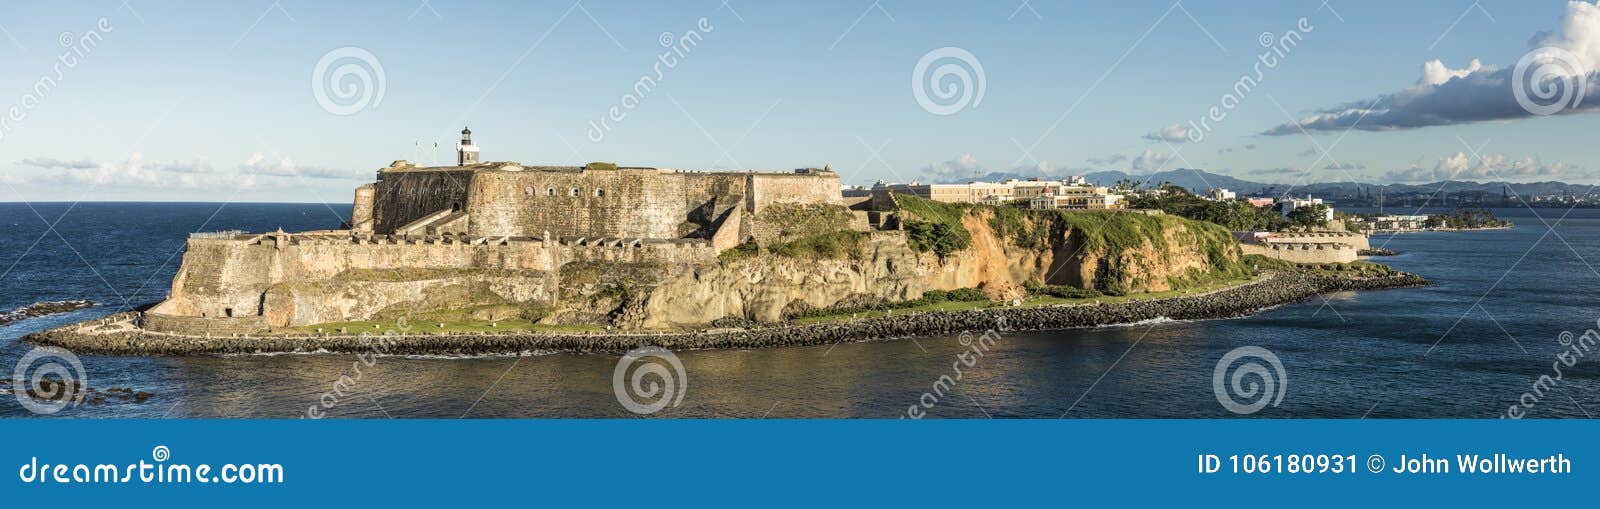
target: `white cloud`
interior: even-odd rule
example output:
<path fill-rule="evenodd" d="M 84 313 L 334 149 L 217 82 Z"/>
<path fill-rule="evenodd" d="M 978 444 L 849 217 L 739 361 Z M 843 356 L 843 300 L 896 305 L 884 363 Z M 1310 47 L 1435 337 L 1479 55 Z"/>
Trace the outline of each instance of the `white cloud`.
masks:
<path fill-rule="evenodd" d="M 1128 156 L 1121 154 L 1113 154 L 1108 156 L 1097 158 L 1091 158 L 1087 159 L 1087 162 L 1092 165 L 1099 166 L 1110 166 L 1129 160 Z"/>
<path fill-rule="evenodd" d="M 86 159 L 74 161 L 68 161 L 51 158 L 26 158 L 18 163 L 22 165 L 48 169 L 83 169 L 96 168 L 98 164 Z"/>
<path fill-rule="evenodd" d="M 17 162 L 21 170 L 7 173 L 5 182 L 12 185 L 45 184 L 88 186 L 100 188 L 215 190 L 249 189 L 258 186 L 258 177 L 270 177 L 278 188 L 304 186 L 295 178 L 335 180 L 358 180 L 362 177 L 352 172 L 298 165 L 286 157 L 272 157 L 258 153 L 233 169 L 219 171 L 210 162 L 200 159 L 185 161 L 146 161 L 142 153 L 134 153 L 125 160 L 116 162 L 95 162 L 89 159 L 67 160 L 48 158 L 30 158 Z"/>
<path fill-rule="evenodd" d="M 1439 58 L 1424 63 L 1422 67 L 1422 76 L 1417 85 L 1439 86 L 1454 78 L 1464 78 L 1471 74 L 1484 69 L 1479 59 L 1472 59 L 1466 69 L 1449 69 Z"/>
<path fill-rule="evenodd" d="M 1133 171 L 1138 173 L 1158 171 L 1168 169 L 1167 165 L 1176 158 L 1170 154 L 1160 153 L 1147 149 L 1132 160 L 1130 166 Z"/>
<path fill-rule="evenodd" d="M 968 153 L 959 156 L 954 159 L 932 164 L 923 170 L 923 173 L 938 179 L 966 179 L 982 172 L 982 167 L 972 154 Z"/>
<path fill-rule="evenodd" d="M 1581 167 L 1563 162 L 1545 162 L 1535 156 L 1528 156 L 1514 160 L 1503 154 L 1484 154 L 1481 159 L 1476 159 L 1463 151 L 1439 159 L 1431 169 L 1414 163 L 1408 169 L 1388 171 L 1385 175 L 1386 180 L 1394 182 L 1417 183 L 1450 180 L 1472 180 L 1476 181 L 1495 180 L 1515 181 L 1566 176 L 1577 176 L 1585 173 Z"/>
<path fill-rule="evenodd" d="M 1365 165 L 1357 163 L 1331 163 L 1323 168 L 1329 170 L 1360 170 L 1367 169 Z"/>
<path fill-rule="evenodd" d="M 1174 123 L 1174 124 L 1153 132 L 1145 134 L 1143 138 L 1147 140 L 1156 141 L 1163 141 L 1175 143 L 1181 143 L 1190 141 L 1191 129 L 1180 124 Z"/>
<path fill-rule="evenodd" d="M 1307 131 L 1339 131 L 1350 129 L 1377 131 L 1412 129 L 1433 126 L 1520 119 L 1535 116 L 1520 104 L 1514 90 L 1519 86 L 1523 91 L 1544 89 L 1555 92 L 1551 97 L 1567 97 L 1576 99 L 1576 105 L 1560 110 L 1561 114 L 1595 111 L 1600 105 L 1600 73 L 1595 72 L 1600 61 L 1600 6 L 1582 1 L 1571 1 L 1567 5 L 1559 26 L 1553 31 L 1539 32 L 1529 42 L 1530 49 L 1552 47 L 1570 52 L 1576 59 L 1573 68 L 1557 64 L 1531 66 L 1524 79 L 1540 79 L 1540 71 L 1553 72 L 1554 81 L 1516 83 L 1514 69 L 1484 65 L 1475 58 L 1463 69 L 1451 69 L 1438 59 L 1423 63 L 1417 84 L 1396 92 L 1322 109 L 1295 122 L 1276 126 L 1262 133 L 1268 135 L 1287 135 Z M 1575 90 L 1578 81 L 1586 81 L 1582 90 Z"/>

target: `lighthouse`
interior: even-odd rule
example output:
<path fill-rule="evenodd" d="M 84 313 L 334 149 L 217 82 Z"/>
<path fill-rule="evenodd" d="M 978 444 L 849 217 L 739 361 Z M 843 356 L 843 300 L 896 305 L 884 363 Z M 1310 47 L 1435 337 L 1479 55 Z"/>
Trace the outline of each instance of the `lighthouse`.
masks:
<path fill-rule="evenodd" d="M 461 132 L 462 137 L 457 146 L 458 166 L 464 166 L 479 163 L 479 148 L 473 144 L 471 137 L 472 133 L 469 128 L 464 128 Z"/>

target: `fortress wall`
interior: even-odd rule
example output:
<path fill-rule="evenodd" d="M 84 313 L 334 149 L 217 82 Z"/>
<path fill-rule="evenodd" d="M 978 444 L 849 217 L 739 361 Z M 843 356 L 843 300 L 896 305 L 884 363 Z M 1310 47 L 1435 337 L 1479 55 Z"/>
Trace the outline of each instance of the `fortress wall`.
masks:
<path fill-rule="evenodd" d="M 753 221 L 752 213 L 774 204 L 841 204 L 837 174 L 770 174 L 731 172 L 682 172 L 632 168 L 593 170 L 505 170 L 477 168 L 457 171 L 387 171 L 373 190 L 373 232 L 384 233 L 431 214 L 459 204 L 470 216 L 467 232 L 482 236 L 543 237 L 547 231 L 554 237 L 679 239 L 742 201 L 745 212 L 740 223 Z M 358 215 L 365 197 L 359 190 L 357 196 Z"/>
<path fill-rule="evenodd" d="M 680 173 L 663 173 L 663 177 L 683 180 L 683 199 L 689 208 L 695 207 L 714 200 L 724 200 L 734 197 L 749 197 L 749 180 L 746 174 L 736 173 L 710 173 L 682 172 Z"/>
<path fill-rule="evenodd" d="M 395 171 L 381 173 L 381 179 L 374 187 L 373 232 L 390 233 L 396 228 L 412 222 L 426 215 L 457 205 L 466 206 L 468 202 L 468 190 L 474 177 L 472 170 L 456 171 Z"/>
<path fill-rule="evenodd" d="M 1370 249 L 1370 243 L 1367 235 L 1360 233 L 1332 232 L 1283 232 L 1281 233 L 1273 233 L 1265 242 L 1272 243 L 1288 243 L 1292 244 L 1305 243 L 1338 243 L 1351 245 L 1357 249 Z"/>
<path fill-rule="evenodd" d="M 636 245 L 627 241 L 616 246 L 617 240 L 605 242 L 590 243 L 586 245 L 572 244 L 564 244 L 560 246 L 561 264 L 571 263 L 601 262 L 623 264 L 664 264 L 699 263 L 715 261 L 717 253 L 711 242 L 702 240 L 665 242 L 640 242 Z"/>
<path fill-rule="evenodd" d="M 678 225 L 687 218 L 688 208 L 684 199 L 683 180 L 652 170 L 597 170 L 578 172 L 533 171 L 519 172 L 485 171 L 478 174 L 469 211 L 472 215 L 470 231 L 476 235 L 495 236 L 505 235 L 542 237 L 547 230 L 553 237 L 576 237 L 679 238 Z"/>
<path fill-rule="evenodd" d="M 750 212 L 759 213 L 768 206 L 776 204 L 842 204 L 842 193 L 838 174 L 832 172 L 812 174 L 750 174 Z"/>
<path fill-rule="evenodd" d="M 514 271 L 525 274 L 555 271 L 555 259 L 544 243 L 523 241 L 500 245 L 435 240 L 416 244 L 366 241 L 357 243 L 347 238 L 298 239 L 279 249 L 269 237 L 261 243 L 227 239 L 191 239 L 171 294 L 155 311 L 164 314 L 197 317 L 225 317 L 232 308 L 234 316 L 275 315 L 267 296 L 268 290 L 281 285 L 310 285 L 347 280 L 370 281 L 374 280 L 397 281 L 465 276 L 473 272 Z"/>
<path fill-rule="evenodd" d="M 1349 244 L 1329 243 L 1297 243 L 1276 242 L 1267 244 L 1245 243 L 1239 244 L 1244 254 L 1256 254 L 1287 261 L 1298 263 L 1346 263 L 1358 260 L 1357 248 Z"/>

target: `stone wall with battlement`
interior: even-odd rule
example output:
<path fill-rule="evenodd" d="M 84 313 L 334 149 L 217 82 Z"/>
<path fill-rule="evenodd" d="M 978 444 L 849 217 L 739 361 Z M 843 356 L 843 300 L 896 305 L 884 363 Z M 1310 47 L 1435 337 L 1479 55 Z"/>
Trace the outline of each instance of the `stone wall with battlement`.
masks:
<path fill-rule="evenodd" d="M 643 238 L 662 239 L 711 238 L 711 225 L 733 208 L 743 208 L 742 219 L 731 226 L 745 229 L 759 211 L 773 204 L 841 204 L 839 176 L 829 170 L 799 173 L 697 172 L 643 168 L 589 169 L 570 167 L 527 168 L 501 163 L 487 163 L 462 169 L 401 168 L 384 171 L 374 189 L 373 232 L 390 233 L 403 226 L 447 209 L 467 212 L 467 233 L 485 236 L 529 236 Z"/>
<path fill-rule="evenodd" d="M 205 329 L 233 333 L 237 328 L 264 327 L 278 328 L 331 322 L 369 320 L 393 309 L 497 304 L 551 306 L 560 294 L 560 266 L 577 262 L 655 266 L 714 262 L 717 251 L 709 239 L 575 238 L 488 237 L 468 235 L 417 235 L 409 236 L 332 231 L 301 234 L 255 234 L 195 235 L 189 240 L 182 265 L 167 299 L 150 311 L 157 318 L 151 329 L 191 333 Z M 467 294 L 464 302 L 440 302 L 438 294 Z"/>
<path fill-rule="evenodd" d="M 1316 243 L 1338 243 L 1351 245 L 1357 249 L 1370 249 L 1370 244 L 1367 235 L 1362 233 L 1332 232 L 1275 232 L 1263 240 L 1268 243 L 1288 243 L 1293 244 Z"/>
<path fill-rule="evenodd" d="M 1325 242 L 1316 243 L 1306 242 L 1297 243 L 1291 242 L 1251 243 L 1240 243 L 1243 254 L 1255 254 L 1296 263 L 1346 263 L 1356 261 L 1358 257 L 1357 248 L 1349 244 Z"/>

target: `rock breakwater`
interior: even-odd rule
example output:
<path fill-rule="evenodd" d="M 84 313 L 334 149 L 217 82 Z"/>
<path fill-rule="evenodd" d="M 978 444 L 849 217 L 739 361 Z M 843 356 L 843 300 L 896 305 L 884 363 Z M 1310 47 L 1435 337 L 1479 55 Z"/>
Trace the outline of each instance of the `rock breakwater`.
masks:
<path fill-rule="evenodd" d="M 210 337 L 156 333 L 137 328 L 137 313 L 126 313 L 28 335 L 24 341 L 65 348 L 80 353 L 123 355 L 182 355 L 296 352 L 381 352 L 391 355 L 486 355 L 535 351 L 620 352 L 648 345 L 672 349 L 749 348 L 813 345 L 886 338 L 943 335 L 992 329 L 1007 331 L 1042 330 L 1106 326 L 1164 318 L 1186 320 L 1236 317 L 1328 292 L 1413 287 L 1429 283 L 1415 274 L 1399 273 L 1380 277 L 1358 278 L 1278 272 L 1252 282 L 1205 294 L 1110 303 L 1028 307 L 1008 307 L 919 313 L 811 324 L 674 332 L 539 333 L 535 332 L 381 335 L 249 335 Z"/>
<path fill-rule="evenodd" d="M 93 302 L 85 300 L 39 302 L 12 311 L 0 313 L 0 325 L 5 325 L 25 319 L 69 312 L 94 306 Z"/>

